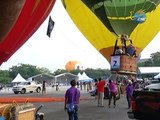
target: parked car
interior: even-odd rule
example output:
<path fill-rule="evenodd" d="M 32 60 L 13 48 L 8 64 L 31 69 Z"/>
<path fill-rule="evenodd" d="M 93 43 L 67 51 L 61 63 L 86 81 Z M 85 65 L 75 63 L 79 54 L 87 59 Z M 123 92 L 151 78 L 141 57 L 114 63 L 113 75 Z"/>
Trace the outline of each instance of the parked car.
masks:
<path fill-rule="evenodd" d="M 160 83 L 160 80 L 150 80 L 150 83 L 148 84 L 155 84 Z"/>
<path fill-rule="evenodd" d="M 152 84 L 145 86 L 145 90 L 157 90 L 155 91 L 159 90 L 160 93 L 160 83 L 155 83 L 153 84 Z"/>
<path fill-rule="evenodd" d="M 21 82 L 20 84 L 13 86 L 12 91 L 16 94 L 20 93 L 23 94 L 27 92 L 31 92 L 29 93 L 35 92 L 39 93 L 42 89 L 42 84 L 37 84 L 36 82 L 32 81 L 31 82 L 29 81 L 25 82 Z"/>

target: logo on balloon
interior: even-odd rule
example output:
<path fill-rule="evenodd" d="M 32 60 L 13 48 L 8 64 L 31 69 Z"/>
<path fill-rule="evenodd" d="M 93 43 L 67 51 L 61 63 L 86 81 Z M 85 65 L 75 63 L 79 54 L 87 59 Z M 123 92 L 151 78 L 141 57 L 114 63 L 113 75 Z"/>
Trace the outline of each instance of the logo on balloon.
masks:
<path fill-rule="evenodd" d="M 145 12 L 144 12 L 141 10 L 137 12 L 134 14 L 134 20 L 138 23 L 142 23 L 146 21 L 146 16 Z"/>

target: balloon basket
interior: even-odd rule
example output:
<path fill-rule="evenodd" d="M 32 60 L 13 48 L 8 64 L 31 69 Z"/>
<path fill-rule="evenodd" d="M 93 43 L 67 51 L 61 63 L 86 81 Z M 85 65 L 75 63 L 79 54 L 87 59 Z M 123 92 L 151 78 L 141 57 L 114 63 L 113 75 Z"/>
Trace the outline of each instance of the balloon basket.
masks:
<path fill-rule="evenodd" d="M 35 112 L 36 108 L 32 105 L 34 104 L 28 103 L 18 104 L 14 103 L 12 104 L 0 104 L 0 116 L 4 117 L 6 120 L 11 120 L 9 119 L 14 120 L 35 120 Z"/>
<path fill-rule="evenodd" d="M 132 57 L 128 55 L 112 55 L 111 58 L 111 70 L 113 73 L 124 74 L 133 74 L 133 75 L 137 74 L 137 57 Z"/>

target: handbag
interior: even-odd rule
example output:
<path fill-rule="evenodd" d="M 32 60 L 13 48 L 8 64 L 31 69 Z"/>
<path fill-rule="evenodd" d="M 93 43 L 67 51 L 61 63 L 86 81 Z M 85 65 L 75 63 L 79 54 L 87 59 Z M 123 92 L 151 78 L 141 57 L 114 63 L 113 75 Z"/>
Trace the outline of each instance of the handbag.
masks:
<path fill-rule="evenodd" d="M 75 111 L 75 107 L 74 103 L 69 103 L 67 108 L 68 112 L 74 112 Z"/>

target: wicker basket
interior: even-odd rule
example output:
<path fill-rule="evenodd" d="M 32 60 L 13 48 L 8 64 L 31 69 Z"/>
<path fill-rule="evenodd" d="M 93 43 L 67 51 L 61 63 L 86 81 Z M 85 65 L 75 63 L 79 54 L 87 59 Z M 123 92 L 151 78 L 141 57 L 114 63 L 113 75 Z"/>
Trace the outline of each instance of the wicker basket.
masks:
<path fill-rule="evenodd" d="M 12 103 L 14 104 L 0 104 L 0 115 L 4 117 L 5 118 L 7 119 L 5 120 L 35 120 L 35 110 L 36 110 L 33 104 L 29 103 L 18 104 Z"/>
<path fill-rule="evenodd" d="M 24 110 L 17 112 L 17 118 L 16 116 L 17 119 L 15 120 L 35 120 L 35 108 L 29 108 L 31 109 Z"/>
<path fill-rule="evenodd" d="M 11 112 L 10 112 L 12 108 L 12 104 L 0 104 L 0 116 L 2 116 L 7 119 L 10 119 L 11 117 Z"/>
<path fill-rule="evenodd" d="M 126 55 L 112 55 L 111 58 L 111 71 L 114 71 L 112 72 L 116 71 L 120 74 L 136 74 L 137 70 L 137 57 L 133 57 Z M 117 65 L 115 68 L 114 65 L 112 61 L 116 61 Z"/>
<path fill-rule="evenodd" d="M 16 105 L 16 106 L 12 108 L 11 113 L 12 111 L 12 120 L 35 120 L 35 108 L 33 104 L 29 103 L 24 103 L 26 104 L 22 104 Z"/>

